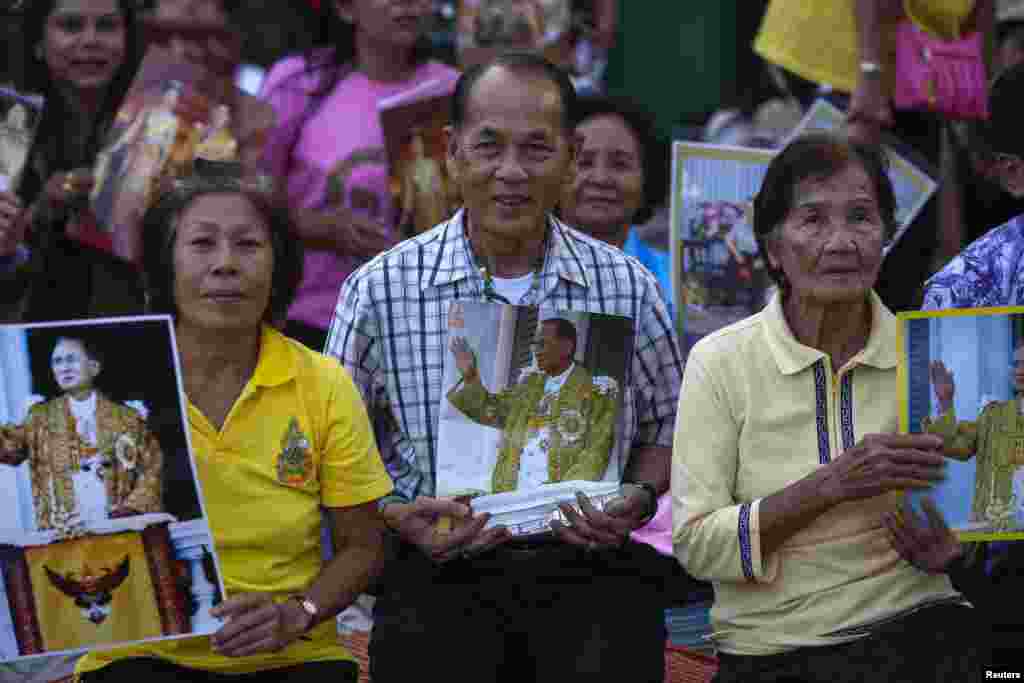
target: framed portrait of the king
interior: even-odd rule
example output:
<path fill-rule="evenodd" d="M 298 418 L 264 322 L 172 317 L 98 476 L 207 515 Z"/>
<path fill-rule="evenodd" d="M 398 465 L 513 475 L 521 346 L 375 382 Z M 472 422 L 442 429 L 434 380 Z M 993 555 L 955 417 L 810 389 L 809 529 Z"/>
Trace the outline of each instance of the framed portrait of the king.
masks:
<path fill-rule="evenodd" d="M 0 661 L 6 662 L 143 641 L 213 633 L 220 625 L 209 611 L 223 596 L 223 586 L 189 443 L 185 402 L 172 326 L 167 315 L 130 318 L 0 326 L 0 507 Z"/>
<path fill-rule="evenodd" d="M 931 498 L 949 526 L 962 541 L 1024 540 L 1024 307 L 899 313 L 902 351 L 899 372 L 901 432 L 932 434 L 942 437 L 946 460 L 945 479 L 929 489 L 906 494 L 916 506 L 923 497 Z"/>
<path fill-rule="evenodd" d="M 492 513 L 491 523 L 508 526 L 514 535 L 546 534 L 560 503 L 574 503 L 577 491 L 585 493 L 599 508 L 617 496 L 628 447 L 622 440 L 626 404 L 627 370 L 633 351 L 633 322 L 623 317 L 473 301 L 454 302 L 448 313 L 449 336 L 444 373 L 445 390 L 440 409 L 437 484 L 439 496 L 470 499 L 474 511 Z"/>

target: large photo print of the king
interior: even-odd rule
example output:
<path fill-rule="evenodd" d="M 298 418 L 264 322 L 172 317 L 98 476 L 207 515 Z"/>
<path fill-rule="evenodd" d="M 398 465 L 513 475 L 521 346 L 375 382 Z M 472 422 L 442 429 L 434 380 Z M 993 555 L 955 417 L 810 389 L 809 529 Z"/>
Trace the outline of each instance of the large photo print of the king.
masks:
<path fill-rule="evenodd" d="M 223 597 L 223 586 L 189 443 L 185 403 L 171 321 L 166 315 L 90 321 L 0 326 L 0 507 L 0 662 L 135 642 L 213 633 L 220 625 L 208 612 Z"/>
<path fill-rule="evenodd" d="M 924 496 L 932 499 L 952 530 L 964 541 L 1024 540 L 1024 357 L 1024 307 L 995 309 L 968 309 L 904 313 L 899 314 L 901 334 L 900 380 L 901 432 L 928 433 L 941 436 L 946 460 L 945 479 L 930 489 L 907 494 L 916 507 Z"/>
<path fill-rule="evenodd" d="M 545 533 L 559 502 L 572 501 L 579 490 L 602 505 L 617 495 L 629 444 L 622 443 L 623 421 L 631 417 L 628 375 L 634 340 L 633 320 L 623 317 L 473 301 L 454 302 L 448 312 L 448 335 L 438 441 L 437 489 L 440 496 L 471 497 L 474 510 L 492 511 L 494 520 L 503 516 L 514 534 Z"/>

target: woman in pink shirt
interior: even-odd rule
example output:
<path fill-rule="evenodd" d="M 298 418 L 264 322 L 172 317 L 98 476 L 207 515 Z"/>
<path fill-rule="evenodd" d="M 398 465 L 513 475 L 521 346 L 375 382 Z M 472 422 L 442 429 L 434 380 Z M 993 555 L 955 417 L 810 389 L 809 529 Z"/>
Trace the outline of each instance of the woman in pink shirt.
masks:
<path fill-rule="evenodd" d="M 431 7 L 429 0 L 337 0 L 321 3 L 322 47 L 300 56 L 287 57 L 272 67 L 260 95 L 274 106 L 278 121 L 266 147 L 267 172 L 283 181 L 302 238 L 306 245 L 305 272 L 294 306 L 289 311 L 286 333 L 317 350 L 322 350 L 342 282 L 361 263 L 396 243 L 395 212 L 388 185 L 388 167 L 377 102 L 437 79 L 454 83 L 457 71 L 431 59 L 424 31 Z"/>

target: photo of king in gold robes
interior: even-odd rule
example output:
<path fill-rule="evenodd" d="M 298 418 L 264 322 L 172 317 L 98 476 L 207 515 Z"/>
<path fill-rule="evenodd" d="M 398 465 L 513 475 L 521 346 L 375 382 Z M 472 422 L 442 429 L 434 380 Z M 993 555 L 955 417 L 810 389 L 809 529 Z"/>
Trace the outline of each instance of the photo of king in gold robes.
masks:
<path fill-rule="evenodd" d="M 208 632 L 217 628 L 208 613 L 221 590 L 210 533 L 205 520 L 185 434 L 185 417 L 169 320 L 160 317 L 0 327 L 0 468 L 0 489 L 4 494 L 0 536 L 0 661 L 100 646 Z"/>

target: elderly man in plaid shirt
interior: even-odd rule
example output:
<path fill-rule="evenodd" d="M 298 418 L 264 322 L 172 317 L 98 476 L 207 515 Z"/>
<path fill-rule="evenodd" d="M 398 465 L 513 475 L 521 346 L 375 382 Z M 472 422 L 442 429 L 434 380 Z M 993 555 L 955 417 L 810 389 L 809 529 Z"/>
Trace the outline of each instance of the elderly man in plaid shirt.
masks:
<path fill-rule="evenodd" d="M 465 72 L 455 89 L 447 165 L 466 204 L 453 218 L 375 258 L 350 276 L 342 288 L 326 351 L 340 359 L 362 391 L 372 413 L 385 416 L 391 426 L 381 445 L 398 494 L 381 502 L 381 515 L 396 537 L 396 556 L 389 561 L 379 583 L 370 650 L 371 675 L 375 683 L 405 682 L 426 676 L 451 681 L 663 681 L 664 596 L 637 568 L 650 547 L 630 541 L 629 534 L 646 523 L 669 484 L 670 452 L 683 362 L 663 296 L 652 273 L 619 250 L 570 228 L 550 215 L 573 168 L 574 147 L 569 124 L 576 96 L 565 74 L 538 56 L 508 53 Z M 631 317 L 636 331 L 635 349 L 624 388 L 624 442 L 630 446 L 622 498 L 602 513 L 581 498 L 582 515 L 565 506 L 566 524 L 554 522 L 550 542 L 522 543 L 503 528 L 483 529 L 488 519 L 453 501 L 435 499 L 436 448 L 449 305 L 456 300 L 486 300 Z M 438 533 L 440 517 L 458 518 L 452 534 Z"/>

